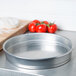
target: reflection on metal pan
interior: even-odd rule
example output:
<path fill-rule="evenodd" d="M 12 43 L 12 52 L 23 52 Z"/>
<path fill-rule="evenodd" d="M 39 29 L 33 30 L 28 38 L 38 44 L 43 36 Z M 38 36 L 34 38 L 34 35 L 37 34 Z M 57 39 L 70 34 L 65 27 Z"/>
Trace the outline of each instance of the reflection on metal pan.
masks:
<path fill-rule="evenodd" d="M 57 34 L 41 33 L 27 33 L 29 34 L 25 34 L 13 37 L 9 39 L 4 43 L 3 48 L 6 54 L 6 58 L 14 65 L 20 68 L 36 69 L 47 69 L 60 66 L 66 63 L 71 59 L 72 45 L 70 40 L 62 36 L 56 35 Z"/>

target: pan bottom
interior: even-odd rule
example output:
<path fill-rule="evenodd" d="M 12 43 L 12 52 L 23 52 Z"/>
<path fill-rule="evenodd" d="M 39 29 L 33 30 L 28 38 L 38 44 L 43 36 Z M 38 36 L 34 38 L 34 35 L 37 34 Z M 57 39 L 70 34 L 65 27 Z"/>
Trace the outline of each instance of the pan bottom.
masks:
<path fill-rule="evenodd" d="M 30 46 L 29 45 L 26 49 L 26 46 L 21 47 L 23 46 L 19 47 L 21 48 L 17 48 L 21 45 L 17 45 L 13 46 L 9 48 L 8 47 L 8 52 L 9 52 L 14 55 L 21 58 L 30 59 L 39 59 L 50 58 L 59 56 L 64 54 L 69 50 L 67 48 L 59 45 L 49 45 L 48 47 L 48 45 L 41 47 L 43 46 L 38 45 L 32 46 L 34 45 Z"/>

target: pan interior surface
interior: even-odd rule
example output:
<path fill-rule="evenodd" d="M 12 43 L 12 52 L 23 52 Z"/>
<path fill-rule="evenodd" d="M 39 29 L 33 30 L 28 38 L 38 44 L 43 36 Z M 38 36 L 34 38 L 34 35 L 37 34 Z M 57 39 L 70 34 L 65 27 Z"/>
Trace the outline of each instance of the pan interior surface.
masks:
<path fill-rule="evenodd" d="M 22 58 L 29 59 L 42 59 L 56 57 L 64 54 L 68 52 L 68 48 L 67 48 L 61 44 L 62 45 L 58 44 L 50 44 L 46 42 L 48 41 L 44 41 L 44 43 L 40 41 L 31 41 L 29 42 L 24 42 L 13 45 L 12 46 L 8 48 L 8 52 L 14 55 L 15 56 Z"/>

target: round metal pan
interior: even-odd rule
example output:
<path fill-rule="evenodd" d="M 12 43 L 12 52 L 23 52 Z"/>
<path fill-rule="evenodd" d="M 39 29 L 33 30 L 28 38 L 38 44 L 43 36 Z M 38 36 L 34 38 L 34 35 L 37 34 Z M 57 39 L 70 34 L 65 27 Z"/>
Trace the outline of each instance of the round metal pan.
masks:
<path fill-rule="evenodd" d="M 36 69 L 47 69 L 60 66 L 66 63 L 71 59 L 72 45 L 70 40 L 62 36 L 56 35 L 57 34 L 41 33 L 27 33 L 29 34 L 25 34 L 13 37 L 9 39 L 5 42 L 3 46 L 3 50 L 5 51 L 6 57 L 8 60 L 9 61 L 14 65 L 20 68 Z"/>

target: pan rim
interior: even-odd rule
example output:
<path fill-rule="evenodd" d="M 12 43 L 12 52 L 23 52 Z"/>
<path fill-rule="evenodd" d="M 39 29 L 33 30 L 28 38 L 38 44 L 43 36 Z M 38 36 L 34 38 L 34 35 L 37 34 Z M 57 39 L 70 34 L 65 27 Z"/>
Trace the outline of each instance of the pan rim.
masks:
<path fill-rule="evenodd" d="M 36 34 L 50 34 L 48 33 L 26 33 L 28 34 L 24 34 L 16 36 L 15 36 L 5 41 L 3 45 L 3 49 L 5 52 L 6 53 L 11 56 L 16 58 L 26 60 L 24 59 L 28 60 L 37 61 L 35 60 L 39 61 L 37 60 L 43 60 L 54 59 L 62 57 L 72 52 L 72 48 L 73 50 L 71 40 L 63 36 L 55 34 L 51 34 L 49 35 L 54 35 L 65 39 L 69 41 L 71 44 L 71 49 L 69 51 L 64 54 L 58 56 L 52 57 L 43 58 L 39 59 L 41 58 L 37 59 L 25 58 L 19 57 L 12 54 L 8 52 L 5 48 L 5 46 L 8 42 L 9 41 L 15 38 L 20 37 L 25 35 Z"/>

